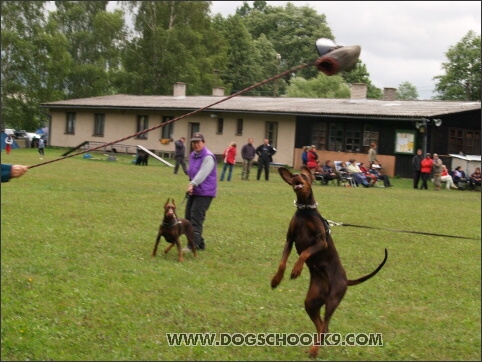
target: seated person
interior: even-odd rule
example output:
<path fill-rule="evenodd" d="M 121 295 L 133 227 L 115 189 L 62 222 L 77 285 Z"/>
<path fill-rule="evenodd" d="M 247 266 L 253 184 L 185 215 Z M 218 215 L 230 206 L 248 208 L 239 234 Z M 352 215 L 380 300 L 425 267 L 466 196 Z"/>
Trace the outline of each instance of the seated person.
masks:
<path fill-rule="evenodd" d="M 460 182 L 466 182 L 465 174 L 462 170 L 461 166 L 457 166 L 453 172 L 453 173 L 452 177 L 455 184 L 457 184 Z"/>
<path fill-rule="evenodd" d="M 442 165 L 441 181 L 446 183 L 446 189 L 449 190 L 452 188 L 457 189 L 459 188 L 456 186 L 455 185 L 452 177 L 449 173 L 446 166 L 444 165 Z"/>
<path fill-rule="evenodd" d="M 475 187 L 478 186 L 480 187 L 481 185 L 481 170 L 478 166 L 470 176 L 470 185 L 473 191 L 475 191 Z"/>
<path fill-rule="evenodd" d="M 349 161 L 350 165 L 348 165 L 347 169 L 355 181 L 358 185 L 363 185 L 364 187 L 368 187 L 371 185 L 370 184 L 365 175 L 356 164 L 356 160 L 354 159 L 350 159 Z"/>
<path fill-rule="evenodd" d="M 366 168 L 363 162 L 362 161 L 359 165 L 360 170 L 364 173 L 371 186 L 377 182 L 378 178 L 372 173 L 370 173 L 370 170 Z"/>
<path fill-rule="evenodd" d="M 340 166 L 337 171 L 340 176 L 340 177 L 345 178 L 350 176 L 350 174 L 347 168 L 347 166 L 346 162 L 341 162 Z"/>
<path fill-rule="evenodd" d="M 380 170 L 379 172 L 379 168 L 376 164 L 372 164 L 372 166 L 369 172 L 377 177 L 377 180 L 383 180 L 384 186 L 385 187 L 390 187 L 392 186 L 390 182 L 389 177 L 386 175 L 381 174 Z"/>
<path fill-rule="evenodd" d="M 330 160 L 327 160 L 323 166 L 322 168 L 322 172 L 324 180 L 324 184 L 325 182 L 326 184 L 330 181 L 335 179 L 337 180 L 337 184 L 340 185 L 340 182 L 341 178 L 336 171 L 332 166 Z"/>

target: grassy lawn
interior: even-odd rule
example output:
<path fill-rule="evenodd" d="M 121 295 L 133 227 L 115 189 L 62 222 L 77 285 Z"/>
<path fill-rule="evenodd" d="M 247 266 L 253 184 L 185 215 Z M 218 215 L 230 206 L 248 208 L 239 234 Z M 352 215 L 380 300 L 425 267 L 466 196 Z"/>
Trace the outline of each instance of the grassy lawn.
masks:
<path fill-rule="evenodd" d="M 173 176 L 173 169 L 150 157 L 148 167 L 133 165 L 131 155 L 118 155 L 116 162 L 109 162 L 104 155 L 95 153 L 93 160 L 77 156 L 31 169 L 25 176 L 1 185 L 1 360 L 307 360 L 306 347 L 274 345 L 246 346 L 168 346 L 166 333 L 218 333 L 292 334 L 314 333 L 315 328 L 303 309 L 309 274 L 306 267 L 297 281 L 288 279 L 297 255 L 294 250 L 289 260 L 285 278 L 277 289 L 271 290 L 270 281 L 278 266 L 289 221 L 294 211 L 294 193 L 273 168 L 269 182 L 255 180 L 255 168 L 249 182 L 240 180 L 241 166 L 235 166 L 233 182 L 219 182 L 218 196 L 211 205 L 205 224 L 206 250 L 195 259 L 189 253 L 180 264 L 174 249 L 166 256 L 161 252 L 167 244 L 162 240 L 157 258 L 150 257 L 161 219 L 162 207 L 169 196 L 181 204 L 188 181 L 184 175 Z M 384 346 L 339 346 L 320 348 L 319 360 L 481 360 L 481 193 L 468 191 L 424 191 L 411 189 L 411 180 L 393 178 L 393 188 L 351 188 L 315 185 L 314 189 L 320 212 L 328 220 L 376 228 L 332 226 L 332 235 L 349 278 L 354 279 L 371 271 L 382 261 L 384 247 L 389 251 L 388 262 L 376 277 L 358 286 L 351 287 L 333 317 L 330 331 L 345 336 L 351 333 L 381 333 Z M 60 157 L 65 150 L 48 148 L 42 161 L 35 149 L 13 150 L 9 156 L 2 152 L 2 162 L 32 165 Z M 467 239 L 396 232 L 385 229 L 406 230 L 467 237 Z M 182 204 L 178 211 L 182 217 L 185 208 Z"/>

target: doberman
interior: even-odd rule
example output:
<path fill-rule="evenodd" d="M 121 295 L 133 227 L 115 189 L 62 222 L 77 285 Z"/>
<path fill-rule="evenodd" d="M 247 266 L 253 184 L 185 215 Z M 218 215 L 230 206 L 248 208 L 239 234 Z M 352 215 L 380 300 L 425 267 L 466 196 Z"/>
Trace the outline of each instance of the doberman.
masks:
<path fill-rule="evenodd" d="M 356 280 L 348 280 L 331 236 L 328 222 L 319 213 L 312 189 L 312 184 L 314 180 L 314 176 L 306 166 L 302 166 L 299 173 L 293 173 L 285 167 L 280 167 L 278 170 L 283 180 L 291 186 L 297 196 L 295 202 L 297 210 L 290 222 L 282 257 L 277 271 L 271 281 L 271 287 L 276 288 L 282 280 L 286 267 L 287 260 L 294 244 L 299 257 L 295 264 L 291 273 L 291 279 L 297 278 L 301 273 L 304 264 L 306 263 L 310 273 L 310 282 L 308 292 L 305 301 L 305 310 L 316 327 L 317 338 L 308 351 L 311 358 L 316 358 L 320 345 L 324 345 L 324 337 L 328 330 L 328 326 L 332 315 L 344 296 L 348 286 L 359 284 L 371 278 L 379 272 L 387 260 L 388 253 L 386 248 L 384 260 L 374 271 Z M 324 321 L 320 316 L 320 309 L 325 305 Z"/>
<path fill-rule="evenodd" d="M 156 240 L 152 254 L 152 257 L 155 257 L 160 239 L 163 237 L 170 244 L 164 251 L 164 253 L 168 253 L 171 248 L 176 244 L 178 251 L 178 261 L 183 262 L 183 256 L 180 241 L 180 236 L 184 234 L 188 240 L 188 244 L 195 257 L 197 256 L 196 246 L 194 242 L 194 233 L 192 225 L 190 221 L 182 218 L 177 218 L 176 213 L 176 205 L 173 198 L 168 198 L 164 206 L 164 215 Z"/>

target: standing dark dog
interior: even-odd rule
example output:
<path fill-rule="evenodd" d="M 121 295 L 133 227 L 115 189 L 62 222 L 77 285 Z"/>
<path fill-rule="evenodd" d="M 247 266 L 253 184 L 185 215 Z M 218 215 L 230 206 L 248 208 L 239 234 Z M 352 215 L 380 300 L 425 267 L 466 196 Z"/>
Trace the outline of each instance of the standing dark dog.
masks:
<path fill-rule="evenodd" d="M 188 240 L 188 244 L 195 257 L 197 256 L 196 246 L 194 242 L 194 232 L 190 221 L 182 218 L 177 218 L 175 211 L 176 211 L 176 205 L 173 198 L 168 198 L 164 206 L 164 215 L 163 220 L 160 226 L 152 254 L 152 258 L 156 256 L 158 245 L 161 237 L 164 237 L 166 241 L 171 244 L 164 250 L 164 253 L 168 253 L 171 248 L 176 244 L 178 251 L 178 261 L 183 262 L 183 256 L 180 241 L 180 236 L 184 234 Z"/>
<path fill-rule="evenodd" d="M 271 287 L 276 288 L 282 280 L 286 266 L 287 260 L 294 244 L 299 255 L 291 274 L 291 279 L 297 278 L 301 273 L 304 263 L 308 266 L 310 274 L 310 285 L 305 301 L 305 310 L 315 325 L 318 335 L 318 339 L 309 350 L 310 357 L 315 358 L 318 353 L 319 346 L 324 344 L 324 334 L 328 332 L 328 326 L 332 315 L 344 296 L 348 286 L 355 285 L 367 280 L 377 274 L 386 262 L 388 253 L 385 248 L 385 257 L 381 264 L 371 273 L 356 280 L 347 280 L 346 274 L 330 234 L 329 226 L 326 220 L 322 217 L 317 209 L 317 204 L 313 196 L 312 185 L 314 178 L 311 172 L 306 166 L 301 166 L 301 173 L 292 174 L 287 168 L 280 167 L 279 172 L 283 180 L 292 186 L 297 196 L 296 204 L 297 210 L 290 223 L 285 246 L 277 272 L 271 280 Z M 320 309 L 325 305 L 324 321 L 320 316 Z"/>

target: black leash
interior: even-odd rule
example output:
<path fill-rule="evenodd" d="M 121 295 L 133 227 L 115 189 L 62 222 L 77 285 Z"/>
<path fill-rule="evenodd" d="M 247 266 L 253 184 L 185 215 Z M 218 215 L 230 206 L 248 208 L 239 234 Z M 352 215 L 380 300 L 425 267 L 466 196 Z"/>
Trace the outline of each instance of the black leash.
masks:
<path fill-rule="evenodd" d="M 476 238 L 461 236 L 442 234 L 424 232 L 414 231 L 404 230 L 400 230 L 385 228 L 366 226 L 352 224 L 348 224 L 339 222 L 335 222 L 331 220 L 327 220 L 330 226 L 345 226 L 362 228 L 373 229 L 383 230 L 395 232 L 408 233 L 435 236 L 447 237 L 465 239 L 476 240 L 480 240 L 480 237 Z"/>
<path fill-rule="evenodd" d="M 182 200 L 179 206 L 182 206 L 184 202 L 188 199 L 189 195 L 188 191 L 187 193 L 186 191 L 184 199 Z"/>

